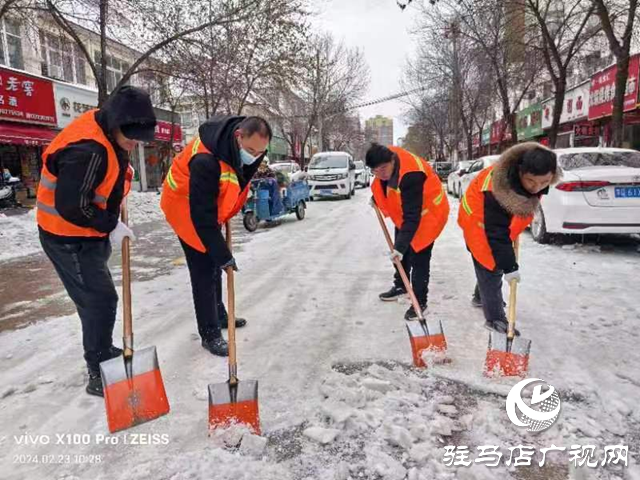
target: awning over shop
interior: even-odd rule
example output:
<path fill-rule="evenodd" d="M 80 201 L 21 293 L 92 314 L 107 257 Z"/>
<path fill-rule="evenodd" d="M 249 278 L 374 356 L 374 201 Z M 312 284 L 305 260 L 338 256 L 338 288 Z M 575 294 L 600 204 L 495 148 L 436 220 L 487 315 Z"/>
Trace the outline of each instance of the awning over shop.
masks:
<path fill-rule="evenodd" d="M 19 145 L 25 145 L 40 146 L 49 144 L 53 140 L 59 131 L 52 129 L 30 125 L 25 125 L 8 122 L 0 122 L 0 143 Z"/>

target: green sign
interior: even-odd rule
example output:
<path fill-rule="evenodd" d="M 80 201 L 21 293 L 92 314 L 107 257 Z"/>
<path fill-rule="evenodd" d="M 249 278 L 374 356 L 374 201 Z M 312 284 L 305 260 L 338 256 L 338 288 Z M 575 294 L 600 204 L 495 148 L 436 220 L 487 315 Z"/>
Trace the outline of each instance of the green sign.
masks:
<path fill-rule="evenodd" d="M 289 151 L 288 144 L 284 138 L 276 136 L 273 136 L 268 148 L 268 153 L 276 155 L 280 155 L 287 156 Z"/>
<path fill-rule="evenodd" d="M 484 145 L 489 145 L 490 141 L 491 129 L 491 125 L 489 125 L 482 130 L 481 143 L 481 145 L 486 146 Z"/>
<path fill-rule="evenodd" d="M 539 102 L 518 112 L 516 117 L 518 140 L 525 140 L 537 137 L 543 135 L 542 120 L 542 106 Z"/>

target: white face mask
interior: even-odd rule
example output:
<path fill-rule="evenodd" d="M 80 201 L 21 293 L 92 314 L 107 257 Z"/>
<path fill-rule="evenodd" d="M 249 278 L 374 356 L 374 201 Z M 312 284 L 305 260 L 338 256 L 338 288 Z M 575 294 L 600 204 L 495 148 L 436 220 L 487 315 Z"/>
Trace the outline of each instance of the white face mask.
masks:
<path fill-rule="evenodd" d="M 239 153 L 243 164 L 246 165 L 250 165 L 254 163 L 257 159 L 259 157 L 255 157 L 252 155 L 247 151 L 245 149 L 241 148 Z"/>

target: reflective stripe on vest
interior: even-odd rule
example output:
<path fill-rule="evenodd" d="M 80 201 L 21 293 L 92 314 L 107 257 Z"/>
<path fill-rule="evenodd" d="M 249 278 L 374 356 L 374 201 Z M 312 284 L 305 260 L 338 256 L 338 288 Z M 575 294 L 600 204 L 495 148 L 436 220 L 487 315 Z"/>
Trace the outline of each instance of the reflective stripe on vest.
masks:
<path fill-rule="evenodd" d="M 172 171 L 171 168 L 170 168 L 167 175 L 167 184 L 168 182 L 170 188 L 174 191 L 176 191 L 178 187 L 173 177 Z"/>

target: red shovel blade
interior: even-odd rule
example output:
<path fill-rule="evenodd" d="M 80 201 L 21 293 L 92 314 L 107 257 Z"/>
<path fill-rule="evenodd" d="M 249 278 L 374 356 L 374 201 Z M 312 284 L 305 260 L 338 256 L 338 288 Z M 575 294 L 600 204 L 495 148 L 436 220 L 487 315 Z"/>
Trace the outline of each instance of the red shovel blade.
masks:
<path fill-rule="evenodd" d="M 524 377 L 528 374 L 529 361 L 530 341 L 519 337 L 514 338 L 512 341 L 508 341 L 506 335 L 495 332 L 490 333 L 489 345 L 485 362 L 484 375 L 489 377 L 496 376 L 515 376 Z"/>
<path fill-rule="evenodd" d="M 135 352 L 130 360 L 125 360 L 123 355 L 101 363 L 100 366 L 109 431 L 113 433 L 157 418 L 168 413 L 170 409 L 159 366 L 155 347 L 149 347 Z"/>
<path fill-rule="evenodd" d="M 423 322 L 417 321 L 407 322 L 407 328 L 410 338 L 412 351 L 413 363 L 415 367 L 423 368 L 427 367 L 422 355 L 426 351 L 443 354 L 447 351 L 447 344 L 441 321 L 427 321 Z"/>
<path fill-rule="evenodd" d="M 260 435 L 261 431 L 259 418 L 258 395 L 258 381 L 243 381 L 238 382 L 235 386 L 231 387 L 229 382 L 209 385 L 209 425 L 210 429 L 225 428 L 235 424 L 243 424 L 250 428 L 255 434 Z"/>

